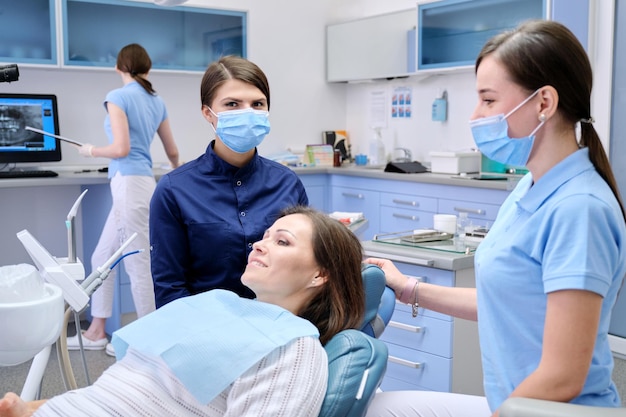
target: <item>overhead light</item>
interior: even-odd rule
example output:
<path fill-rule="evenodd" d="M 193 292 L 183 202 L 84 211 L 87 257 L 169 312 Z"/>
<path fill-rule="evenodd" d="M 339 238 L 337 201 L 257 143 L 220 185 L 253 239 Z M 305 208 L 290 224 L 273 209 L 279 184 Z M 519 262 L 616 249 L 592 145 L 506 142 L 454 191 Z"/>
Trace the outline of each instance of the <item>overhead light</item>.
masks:
<path fill-rule="evenodd" d="M 188 0 L 153 0 L 156 5 L 163 6 L 175 6 L 180 5 L 186 2 Z"/>

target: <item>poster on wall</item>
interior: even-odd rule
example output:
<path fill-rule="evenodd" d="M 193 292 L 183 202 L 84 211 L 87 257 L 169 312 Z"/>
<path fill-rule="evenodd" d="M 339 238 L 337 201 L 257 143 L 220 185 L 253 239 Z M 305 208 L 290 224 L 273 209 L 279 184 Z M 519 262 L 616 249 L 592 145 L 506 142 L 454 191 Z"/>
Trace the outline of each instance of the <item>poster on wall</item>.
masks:
<path fill-rule="evenodd" d="M 402 87 L 395 87 L 392 94 L 391 101 L 391 118 L 411 118 L 412 112 L 412 87 L 400 86 Z"/>
<path fill-rule="evenodd" d="M 369 126 L 372 128 L 387 128 L 387 91 L 384 89 L 377 89 L 370 91 L 369 102 Z"/>

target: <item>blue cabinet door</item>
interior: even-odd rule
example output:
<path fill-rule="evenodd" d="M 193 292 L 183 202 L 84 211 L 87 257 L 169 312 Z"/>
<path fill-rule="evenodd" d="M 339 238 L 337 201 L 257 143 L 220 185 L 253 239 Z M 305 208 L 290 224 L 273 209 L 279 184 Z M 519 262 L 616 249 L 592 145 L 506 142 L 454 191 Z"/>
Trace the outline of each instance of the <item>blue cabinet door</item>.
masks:
<path fill-rule="evenodd" d="M 152 69 L 199 71 L 204 71 L 208 64 L 225 55 L 246 56 L 246 12 L 231 11 L 194 7 L 161 7 L 152 3 L 115 0 L 62 0 L 63 18 L 64 51 L 63 64 L 67 66 L 81 66 L 114 67 L 118 51 L 124 46 L 131 43 L 139 43 L 147 50 L 152 60 Z"/>
<path fill-rule="evenodd" d="M 7 62 L 30 64 L 57 64 L 56 13 L 55 0 L 21 0 L 17 1 L 2 1 L 2 12 L 0 16 L 0 37 L 2 41 L 0 45 L 0 61 Z"/>

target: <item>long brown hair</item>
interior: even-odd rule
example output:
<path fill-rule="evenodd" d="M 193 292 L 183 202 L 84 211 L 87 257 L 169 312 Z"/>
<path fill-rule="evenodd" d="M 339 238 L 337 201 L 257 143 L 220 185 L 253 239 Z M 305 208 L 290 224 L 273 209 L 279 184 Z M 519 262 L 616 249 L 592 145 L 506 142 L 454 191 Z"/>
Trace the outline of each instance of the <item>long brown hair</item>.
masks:
<path fill-rule="evenodd" d="M 324 214 L 312 208 L 303 206 L 297 206 L 283 210 L 279 217 L 283 217 L 291 214 L 301 214 L 309 218 L 313 226 L 313 247 L 314 257 L 319 267 L 325 271 L 328 279 L 318 294 L 299 312 L 299 316 L 308 320 L 316 326 L 320 332 L 320 342 L 325 345 L 336 333 L 346 329 L 359 327 L 363 319 L 365 304 L 365 297 L 361 272 L 362 248 L 360 241 L 346 226 Z"/>
<path fill-rule="evenodd" d="M 152 86 L 151 82 L 144 78 L 142 74 L 147 74 L 151 68 L 152 63 L 149 55 L 145 49 L 139 44 L 134 43 L 124 46 L 118 53 L 116 65 L 120 71 L 128 73 L 150 94 L 156 94 L 156 92 Z"/>
<path fill-rule="evenodd" d="M 214 62 L 209 65 L 204 74 L 201 83 L 201 105 L 211 107 L 216 92 L 223 83 L 231 79 L 239 80 L 257 87 L 266 96 L 268 109 L 270 108 L 270 93 L 269 84 L 266 76 L 262 70 L 255 64 L 248 60 L 237 56 L 225 56 Z"/>
<path fill-rule="evenodd" d="M 580 121 L 581 134 L 580 146 L 588 148 L 590 159 L 597 171 L 610 187 L 618 202 L 625 220 L 626 214 L 613 172 L 606 152 L 592 123 L 591 106 L 591 94 L 593 81 L 591 64 L 584 49 L 573 33 L 563 25 L 555 21 L 539 20 L 529 20 L 511 31 L 504 32 L 490 39 L 484 46 L 476 59 L 475 70 L 477 70 L 484 57 L 491 54 L 506 68 L 513 81 L 530 92 L 547 85 L 553 86 L 559 94 L 558 110 L 564 120 L 574 125 Z"/>

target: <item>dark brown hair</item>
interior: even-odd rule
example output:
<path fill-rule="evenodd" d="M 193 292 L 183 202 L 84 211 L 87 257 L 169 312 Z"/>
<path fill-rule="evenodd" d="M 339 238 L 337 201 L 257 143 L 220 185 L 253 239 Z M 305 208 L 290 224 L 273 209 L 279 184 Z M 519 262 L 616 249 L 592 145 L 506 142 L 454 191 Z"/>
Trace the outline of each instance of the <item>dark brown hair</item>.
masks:
<path fill-rule="evenodd" d="M 320 332 L 320 342 L 325 345 L 334 335 L 343 330 L 351 328 L 359 328 L 363 319 L 365 306 L 365 297 L 361 272 L 362 248 L 360 241 L 347 227 L 338 221 L 312 208 L 303 206 L 297 206 L 284 210 L 279 217 L 295 214 L 301 214 L 309 218 L 313 226 L 313 239 L 312 243 L 315 261 L 328 277 L 327 281 L 322 287 L 320 292 L 299 312 L 299 316 L 308 320 L 314 324 Z"/>
<path fill-rule="evenodd" d="M 155 94 L 156 92 L 153 88 L 151 83 L 141 75 L 148 73 L 151 68 L 151 60 L 146 50 L 140 44 L 133 43 L 122 48 L 118 54 L 116 65 L 120 71 L 128 73 L 150 94 Z"/>
<path fill-rule="evenodd" d="M 597 171 L 607 183 L 615 195 L 625 219 L 626 215 L 615 179 L 606 152 L 592 123 L 591 106 L 591 93 L 593 81 L 591 64 L 584 49 L 573 33 L 563 25 L 555 21 L 539 20 L 530 20 L 519 25 L 516 29 L 499 34 L 489 40 L 484 46 L 476 59 L 475 71 L 486 56 L 491 54 L 505 67 L 513 82 L 526 89 L 529 93 L 547 85 L 554 87 L 559 94 L 558 111 L 564 120 L 573 126 L 580 121 L 581 133 L 580 146 L 588 147 L 590 159 Z"/>
<path fill-rule="evenodd" d="M 270 92 L 268 80 L 263 72 L 257 65 L 246 59 L 236 56 L 225 56 L 214 62 L 209 65 L 205 72 L 201 82 L 201 105 L 211 107 L 217 90 L 222 84 L 228 80 L 233 79 L 239 80 L 257 87 L 266 96 L 268 109 L 270 108 Z"/>

